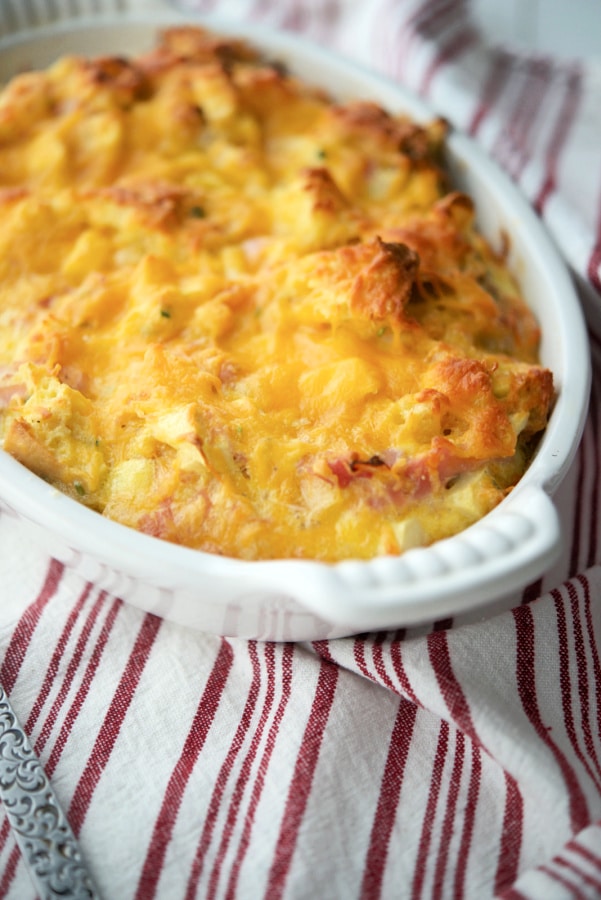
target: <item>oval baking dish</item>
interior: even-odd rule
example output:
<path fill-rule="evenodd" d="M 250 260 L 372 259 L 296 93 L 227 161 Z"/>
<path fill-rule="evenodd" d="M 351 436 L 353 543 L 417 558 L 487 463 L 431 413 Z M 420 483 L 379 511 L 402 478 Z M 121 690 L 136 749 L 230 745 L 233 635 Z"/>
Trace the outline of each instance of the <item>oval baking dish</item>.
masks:
<path fill-rule="evenodd" d="M 398 556 L 328 564 L 306 560 L 242 561 L 184 548 L 122 526 L 88 509 L 47 484 L 0 450 L 0 499 L 6 511 L 29 521 L 32 531 L 52 555 L 123 600 L 187 626 L 221 634 L 277 640 L 317 639 L 431 621 L 481 607 L 537 578 L 557 556 L 561 540 L 559 520 L 551 497 L 570 465 L 582 433 L 588 400 L 590 369 L 586 328 L 570 277 L 535 215 L 508 179 L 463 134 L 451 133 L 447 142 L 447 158 L 454 184 L 474 198 L 480 228 L 494 246 L 501 246 L 504 234 L 510 236 L 509 262 L 542 329 L 541 362 L 552 370 L 558 395 L 551 417 L 531 465 L 514 490 L 496 509 L 458 535 Z M 324 87 L 335 97 L 371 99 L 393 112 L 405 112 L 419 121 L 431 120 L 433 111 L 397 86 L 294 37 L 204 17 L 203 23 L 217 32 L 233 34 L 246 39 L 310 83 Z M 0 79 L 26 68 L 46 66 L 61 54 L 133 54 L 153 46 L 156 30 L 168 23 L 182 21 L 170 16 L 65 23 L 1 41 Z"/>

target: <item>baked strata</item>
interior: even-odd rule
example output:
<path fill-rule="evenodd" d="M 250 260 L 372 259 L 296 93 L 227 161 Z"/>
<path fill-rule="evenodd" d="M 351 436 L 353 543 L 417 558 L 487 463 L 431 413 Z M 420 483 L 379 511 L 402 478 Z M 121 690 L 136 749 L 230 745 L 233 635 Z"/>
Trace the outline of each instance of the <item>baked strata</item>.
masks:
<path fill-rule="evenodd" d="M 289 74 L 245 43 L 192 27 L 166 29 L 154 50 L 136 59 L 64 57 L 46 70 L 16 76 L 0 94 L 0 432 L 5 450 L 55 487 L 111 519 L 158 537 L 205 551 L 250 559 L 300 557 L 333 560 L 399 553 L 457 533 L 496 507 L 524 474 L 555 397 L 552 374 L 538 363 L 539 328 L 506 264 L 476 230 L 472 201 L 449 184 L 444 165 L 445 123 L 439 119 L 423 126 L 366 101 L 340 103 Z"/>

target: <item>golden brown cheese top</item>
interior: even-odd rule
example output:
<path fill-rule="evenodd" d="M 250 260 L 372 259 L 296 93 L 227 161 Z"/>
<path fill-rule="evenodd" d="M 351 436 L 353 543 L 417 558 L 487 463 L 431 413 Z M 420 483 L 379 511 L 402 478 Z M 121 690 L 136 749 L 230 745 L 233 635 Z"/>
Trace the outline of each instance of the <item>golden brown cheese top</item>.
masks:
<path fill-rule="evenodd" d="M 538 328 L 503 260 L 477 235 L 470 198 L 450 189 L 443 170 L 444 122 L 421 126 L 366 102 L 337 103 L 260 58 L 249 46 L 193 28 L 167 30 L 155 50 L 136 60 L 64 58 L 45 71 L 19 75 L 0 94 L 0 425 L 4 449 L 58 488 L 114 520 L 171 541 L 242 558 L 309 557 L 330 560 L 394 553 L 456 533 L 492 509 L 523 474 L 553 399 L 552 375 L 537 364 Z"/>

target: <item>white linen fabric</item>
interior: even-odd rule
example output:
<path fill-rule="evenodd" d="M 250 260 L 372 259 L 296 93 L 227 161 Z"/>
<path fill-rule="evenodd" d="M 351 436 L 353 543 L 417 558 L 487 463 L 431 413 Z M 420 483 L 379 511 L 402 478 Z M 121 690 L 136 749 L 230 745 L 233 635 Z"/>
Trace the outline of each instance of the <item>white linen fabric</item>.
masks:
<path fill-rule="evenodd" d="M 405 83 L 482 144 L 525 192 L 570 264 L 590 316 L 594 371 L 592 401 L 581 447 L 558 498 L 565 530 L 564 554 L 553 570 L 513 598 L 512 608 L 480 621 L 436 623 L 430 627 L 307 644 L 261 643 L 192 632 L 126 605 L 40 553 L 23 522 L 0 512 L 0 676 L 68 815 L 101 894 L 107 900 L 201 898 L 503 898 L 541 900 L 601 897 L 601 463 L 600 425 L 601 359 L 597 312 L 601 299 L 601 70 L 595 63 L 536 58 L 487 44 L 471 22 L 468 5 L 460 0 L 188 0 L 179 7 L 292 29 Z M 5 818 L 0 820 L 0 898 L 28 900 L 36 895 Z M 14 30 L 33 9 L 39 23 L 68 14 L 78 0 L 22 3 L 0 2 L 0 29 Z M 79 9 L 98 11 L 164 6 L 140 0 L 80 0 Z"/>

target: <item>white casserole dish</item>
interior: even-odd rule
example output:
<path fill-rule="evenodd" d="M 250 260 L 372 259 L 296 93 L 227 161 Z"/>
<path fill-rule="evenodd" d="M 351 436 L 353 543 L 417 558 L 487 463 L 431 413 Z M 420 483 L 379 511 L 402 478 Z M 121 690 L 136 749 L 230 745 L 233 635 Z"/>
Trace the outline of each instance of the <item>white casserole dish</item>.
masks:
<path fill-rule="evenodd" d="M 510 235 L 510 263 L 521 283 L 525 295 L 542 326 L 541 362 L 553 370 L 558 397 L 547 429 L 530 468 L 508 498 L 485 518 L 455 537 L 395 557 L 333 564 L 292 560 L 250 562 L 220 557 L 176 546 L 114 523 L 54 490 L 0 449 L 0 503 L 5 513 L 27 520 L 33 536 L 50 554 L 125 601 L 189 627 L 239 637 L 278 640 L 322 639 L 372 630 L 413 625 L 487 607 L 493 600 L 519 589 L 548 569 L 559 553 L 562 538 L 558 515 L 551 496 L 569 468 L 582 434 L 589 396 L 590 368 L 587 332 L 572 281 L 540 222 L 510 181 L 463 135 L 452 132 L 448 144 L 449 164 L 456 184 L 475 198 L 481 230 L 498 246 L 504 233 Z M 134 54 L 152 45 L 157 28 L 183 19 L 171 14 L 143 18 L 131 16 L 64 23 L 0 40 L 0 80 L 30 66 L 45 66 L 64 52 Z M 391 110 L 404 111 L 421 121 L 432 118 L 432 111 L 402 88 L 293 37 L 207 17 L 201 21 L 218 31 L 244 36 L 310 82 L 323 86 L 339 98 L 370 97 Z"/>

